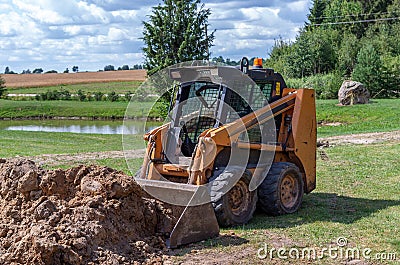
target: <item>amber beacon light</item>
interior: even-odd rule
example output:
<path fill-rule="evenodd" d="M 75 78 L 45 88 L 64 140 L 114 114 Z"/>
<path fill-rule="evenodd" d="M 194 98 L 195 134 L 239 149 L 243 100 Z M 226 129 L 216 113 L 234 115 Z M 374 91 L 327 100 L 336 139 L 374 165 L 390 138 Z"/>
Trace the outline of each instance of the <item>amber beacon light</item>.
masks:
<path fill-rule="evenodd" d="M 256 68 L 262 68 L 263 59 L 261 58 L 255 58 L 253 63 L 253 67 Z"/>

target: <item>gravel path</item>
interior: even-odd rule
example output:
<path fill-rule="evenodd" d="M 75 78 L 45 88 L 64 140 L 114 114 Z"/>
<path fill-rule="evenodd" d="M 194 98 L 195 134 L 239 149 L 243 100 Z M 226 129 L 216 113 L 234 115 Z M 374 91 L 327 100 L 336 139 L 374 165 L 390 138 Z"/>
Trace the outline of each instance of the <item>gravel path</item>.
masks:
<path fill-rule="evenodd" d="M 323 138 L 318 138 L 318 142 L 323 143 L 329 142 L 329 145 L 353 144 L 372 144 L 385 142 L 392 141 L 396 142 L 400 141 L 400 131 L 394 131 L 390 132 L 385 132 L 369 133 L 355 134 L 335 136 Z"/>

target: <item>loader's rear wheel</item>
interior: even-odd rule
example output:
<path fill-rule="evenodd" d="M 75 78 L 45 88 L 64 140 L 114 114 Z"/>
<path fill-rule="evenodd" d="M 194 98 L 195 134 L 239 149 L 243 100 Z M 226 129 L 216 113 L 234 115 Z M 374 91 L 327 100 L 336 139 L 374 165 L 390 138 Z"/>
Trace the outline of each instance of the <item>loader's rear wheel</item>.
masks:
<path fill-rule="evenodd" d="M 214 209 L 219 225 L 223 227 L 244 224 L 250 221 L 256 208 L 257 198 L 257 192 L 255 191 L 250 192 L 248 188 L 251 176 L 247 171 L 243 175 L 235 185 L 226 194 L 221 194 L 221 190 L 228 185 L 228 181 L 231 179 L 233 174 L 240 174 L 231 169 L 230 169 L 225 171 L 215 178 L 211 188 L 211 198 Z"/>
<path fill-rule="evenodd" d="M 298 167 L 291 163 L 285 162 L 273 163 L 267 176 L 258 189 L 258 196 L 260 208 L 269 215 L 281 215 L 295 212 L 300 208 L 304 192 L 304 183 Z"/>

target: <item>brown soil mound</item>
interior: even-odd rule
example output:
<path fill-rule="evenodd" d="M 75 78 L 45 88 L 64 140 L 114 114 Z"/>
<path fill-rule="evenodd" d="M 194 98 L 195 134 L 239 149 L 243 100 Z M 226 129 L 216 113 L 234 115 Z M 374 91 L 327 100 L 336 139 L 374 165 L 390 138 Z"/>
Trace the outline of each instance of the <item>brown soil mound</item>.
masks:
<path fill-rule="evenodd" d="M 0 160 L 0 264 L 109 264 L 162 263 L 164 250 L 164 231 L 170 231 L 175 220 L 172 216 L 172 210 L 156 200 L 142 198 L 144 194 L 139 185 L 130 177 L 122 173 L 106 167 L 90 166 L 81 166 L 65 170 L 47 171 L 37 167 L 34 162 L 27 160 Z"/>

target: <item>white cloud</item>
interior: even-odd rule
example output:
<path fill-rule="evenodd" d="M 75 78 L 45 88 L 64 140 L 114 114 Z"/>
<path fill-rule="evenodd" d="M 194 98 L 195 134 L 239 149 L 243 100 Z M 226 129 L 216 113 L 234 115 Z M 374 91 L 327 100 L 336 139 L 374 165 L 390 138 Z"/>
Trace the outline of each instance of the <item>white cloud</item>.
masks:
<path fill-rule="evenodd" d="M 108 39 L 111 41 L 118 41 L 126 39 L 128 39 L 127 32 L 126 30 L 122 30 L 117 28 L 113 28 L 113 27 L 109 29 L 108 35 Z"/>
<path fill-rule="evenodd" d="M 125 64 L 131 65 L 143 62 L 143 56 L 140 51 L 144 43 L 140 39 L 142 35 L 142 23 L 151 12 L 151 7 L 157 5 L 162 0 L 137 1 L 115 0 L 34 0 L 0 0 L 0 20 L 3 24 L 0 28 L 0 72 L 4 70 L 5 66 L 9 66 L 13 71 L 20 72 L 24 69 L 39 67 L 61 71 L 73 65 L 78 65 L 81 70 L 99 70 L 109 63 L 117 66 Z M 293 39 L 298 29 L 303 26 L 311 0 L 274 0 L 268 1 L 250 0 L 246 1 L 232 0 L 203 0 L 206 8 L 211 8 L 212 14 L 209 19 L 210 29 L 217 29 L 214 44 L 211 50 L 214 56 L 222 56 L 237 60 L 242 56 L 265 56 L 276 38 Z"/>
<path fill-rule="evenodd" d="M 26 15 L 39 22 L 39 23 L 50 24 L 58 24 L 67 23 L 71 21 L 67 18 L 62 16 L 58 13 L 57 12 L 50 9 L 47 9 L 42 7 L 45 1 L 41 0 L 38 0 L 39 5 L 38 6 L 36 2 L 19 0 L 12 0 L 13 4 L 21 11 Z M 34 4 L 31 3 L 36 3 Z"/>
<path fill-rule="evenodd" d="M 288 4 L 287 3 L 287 7 L 290 11 L 295 12 L 303 12 L 308 10 L 308 1 L 306 0 L 301 0 L 303 1 L 298 1 Z"/>

